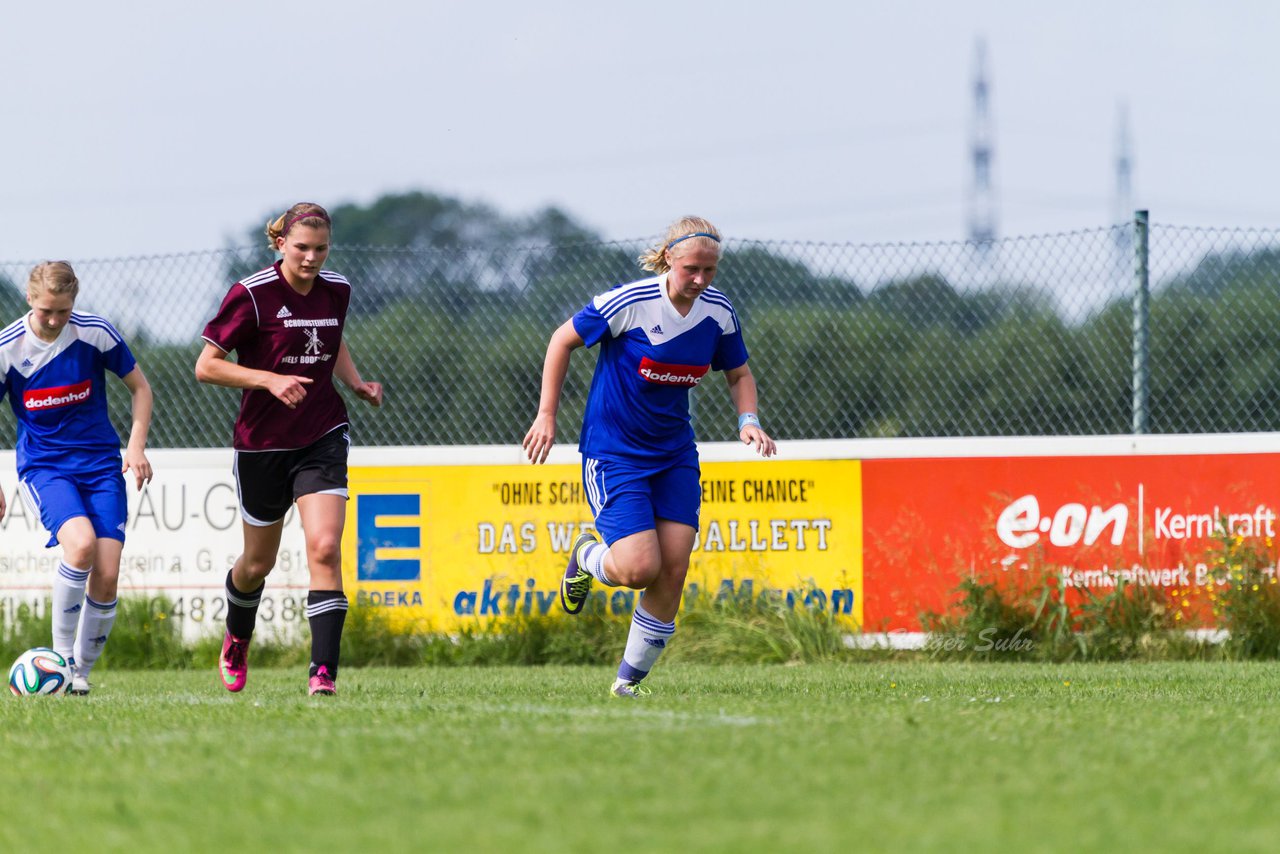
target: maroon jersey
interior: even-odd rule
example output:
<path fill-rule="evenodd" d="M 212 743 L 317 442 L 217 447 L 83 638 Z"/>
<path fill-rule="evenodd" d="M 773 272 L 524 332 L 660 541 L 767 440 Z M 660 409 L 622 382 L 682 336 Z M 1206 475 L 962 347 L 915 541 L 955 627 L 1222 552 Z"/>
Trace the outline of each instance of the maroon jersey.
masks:
<path fill-rule="evenodd" d="M 311 378 L 313 382 L 305 387 L 307 396 L 292 410 L 266 390 L 244 390 L 234 433 L 233 448 L 243 451 L 302 449 L 348 421 L 346 408 L 332 380 L 350 298 L 350 283 L 340 274 L 321 270 L 306 296 L 297 292 L 284 280 L 278 263 L 233 284 L 214 319 L 203 329 L 202 338 L 225 352 L 236 352 L 238 364 L 248 368 Z"/>

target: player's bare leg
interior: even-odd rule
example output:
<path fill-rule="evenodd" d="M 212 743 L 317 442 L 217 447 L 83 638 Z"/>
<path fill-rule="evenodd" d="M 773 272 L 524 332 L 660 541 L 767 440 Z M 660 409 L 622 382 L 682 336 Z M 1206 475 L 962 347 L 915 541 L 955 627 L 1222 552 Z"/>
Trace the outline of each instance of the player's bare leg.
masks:
<path fill-rule="evenodd" d="M 312 649 L 308 690 L 311 695 L 335 695 L 340 644 L 348 603 L 344 593 L 341 566 L 341 541 L 345 522 L 346 500 L 344 496 L 327 493 L 315 493 L 299 497 L 297 503 L 304 532 L 310 576 L 310 583 L 306 611 L 312 634 Z"/>
<path fill-rule="evenodd" d="M 244 688 L 247 680 L 247 655 L 256 623 L 256 616 L 265 584 L 265 579 L 274 566 L 279 547 L 283 525 L 283 520 L 264 526 L 243 523 L 244 551 L 236 560 L 226 579 L 227 611 L 227 628 L 219 664 L 219 672 L 223 686 L 229 691 L 238 692 Z"/>
<path fill-rule="evenodd" d="M 114 624 L 117 611 L 117 594 L 119 569 L 123 545 L 122 541 L 107 537 L 96 539 L 92 570 L 88 579 L 86 593 L 76 635 L 72 682 L 67 693 L 74 695 L 87 695 L 91 688 L 89 677 L 105 646 Z"/>
<path fill-rule="evenodd" d="M 681 601 L 696 532 L 691 526 L 667 520 L 658 520 L 656 531 L 643 532 L 652 536 L 636 540 L 634 544 L 646 559 L 652 558 L 649 549 L 656 545 L 658 570 L 641 595 L 632 618 L 625 650 L 612 691 L 615 696 L 633 698 L 649 692 L 641 684 L 675 633 L 675 618 Z M 641 568 L 647 570 L 650 565 L 641 563 Z M 623 560 L 629 556 L 624 551 Z"/>

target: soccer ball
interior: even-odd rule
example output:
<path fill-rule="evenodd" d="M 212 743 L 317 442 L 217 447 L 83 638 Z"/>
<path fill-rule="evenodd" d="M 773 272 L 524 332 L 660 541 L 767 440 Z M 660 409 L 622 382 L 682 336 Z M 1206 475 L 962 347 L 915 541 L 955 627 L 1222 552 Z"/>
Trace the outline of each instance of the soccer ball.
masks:
<path fill-rule="evenodd" d="M 15 661 L 9 670 L 9 686 L 12 693 L 19 696 L 36 695 L 51 695 L 62 694 L 67 690 L 72 676 L 69 664 L 62 655 L 49 648 L 37 647 L 22 653 Z"/>

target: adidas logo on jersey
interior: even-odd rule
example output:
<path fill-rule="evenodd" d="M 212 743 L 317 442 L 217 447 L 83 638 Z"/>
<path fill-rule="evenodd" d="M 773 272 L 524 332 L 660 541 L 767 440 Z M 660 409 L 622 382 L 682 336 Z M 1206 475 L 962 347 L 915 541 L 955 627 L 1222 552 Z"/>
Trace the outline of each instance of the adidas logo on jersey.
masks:
<path fill-rule="evenodd" d="M 29 368 L 34 366 L 32 362 L 28 357 L 22 362 L 20 367 L 25 368 Z"/>
<path fill-rule="evenodd" d="M 660 324 L 657 324 L 649 330 L 650 334 L 660 335 L 664 334 L 662 328 Z"/>
<path fill-rule="evenodd" d="M 277 313 L 276 318 L 279 319 L 287 318 L 292 316 L 292 314 L 286 306 L 282 306 Z"/>

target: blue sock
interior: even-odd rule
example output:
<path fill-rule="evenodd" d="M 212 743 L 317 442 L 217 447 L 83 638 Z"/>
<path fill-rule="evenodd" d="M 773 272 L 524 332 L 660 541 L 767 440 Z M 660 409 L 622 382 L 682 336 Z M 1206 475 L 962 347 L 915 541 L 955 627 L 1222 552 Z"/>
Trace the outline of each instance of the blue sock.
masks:
<path fill-rule="evenodd" d="M 659 621 L 646 612 L 642 605 L 638 604 L 634 613 L 623 658 L 618 670 L 618 678 L 632 682 L 638 682 L 646 676 L 657 660 L 674 634 L 676 623 Z"/>

